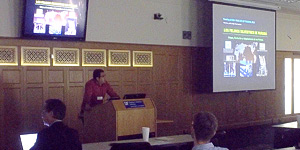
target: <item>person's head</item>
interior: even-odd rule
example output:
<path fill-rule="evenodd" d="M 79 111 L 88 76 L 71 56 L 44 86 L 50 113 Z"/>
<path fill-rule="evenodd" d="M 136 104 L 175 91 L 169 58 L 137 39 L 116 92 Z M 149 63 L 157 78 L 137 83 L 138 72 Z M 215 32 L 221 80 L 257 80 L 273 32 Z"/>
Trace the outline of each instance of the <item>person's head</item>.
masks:
<path fill-rule="evenodd" d="M 65 116 L 66 112 L 66 107 L 64 103 L 61 100 L 57 99 L 50 99 L 46 100 L 43 108 L 42 117 L 44 124 L 47 126 L 51 125 L 54 121 L 59 120 L 63 120 Z"/>
<path fill-rule="evenodd" d="M 194 117 L 192 128 L 192 133 L 193 139 L 194 137 L 197 142 L 209 142 L 211 139 L 216 133 L 218 125 L 217 119 L 216 118 L 212 113 L 208 112 L 201 112 L 197 114 Z"/>
<path fill-rule="evenodd" d="M 93 73 L 93 79 L 98 81 L 100 85 L 104 83 L 105 83 L 105 74 L 103 70 L 101 69 L 95 69 Z"/>

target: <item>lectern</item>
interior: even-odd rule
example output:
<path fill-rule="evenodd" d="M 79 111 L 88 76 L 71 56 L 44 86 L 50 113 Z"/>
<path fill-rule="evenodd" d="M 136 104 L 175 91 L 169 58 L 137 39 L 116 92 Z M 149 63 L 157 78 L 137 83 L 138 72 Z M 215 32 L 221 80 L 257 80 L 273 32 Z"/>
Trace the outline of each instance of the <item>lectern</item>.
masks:
<path fill-rule="evenodd" d="M 101 104 L 94 107 L 89 111 L 84 112 L 84 143 L 100 142 L 107 141 L 111 141 L 118 140 L 118 137 L 134 135 L 141 134 L 142 127 L 150 127 L 150 133 L 154 132 L 156 136 L 157 129 L 156 124 L 156 108 L 154 103 L 149 97 L 144 99 L 117 100 L 106 102 L 108 103 Z"/>

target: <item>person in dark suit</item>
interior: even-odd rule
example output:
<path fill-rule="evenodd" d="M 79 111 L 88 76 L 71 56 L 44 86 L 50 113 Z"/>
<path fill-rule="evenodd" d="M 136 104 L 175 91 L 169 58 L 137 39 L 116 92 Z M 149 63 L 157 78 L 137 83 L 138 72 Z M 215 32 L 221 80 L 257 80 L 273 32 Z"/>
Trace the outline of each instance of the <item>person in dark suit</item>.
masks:
<path fill-rule="evenodd" d="M 62 120 L 64 119 L 66 111 L 66 107 L 65 105 L 61 100 L 57 99 L 48 99 L 45 103 L 42 114 L 42 118 L 44 123 L 44 125 L 48 126 L 48 127 L 40 131 L 37 136 L 37 139 L 35 145 L 29 150 L 82 150 L 82 146 L 80 141 L 79 140 L 79 136 L 77 131 L 63 124 Z"/>

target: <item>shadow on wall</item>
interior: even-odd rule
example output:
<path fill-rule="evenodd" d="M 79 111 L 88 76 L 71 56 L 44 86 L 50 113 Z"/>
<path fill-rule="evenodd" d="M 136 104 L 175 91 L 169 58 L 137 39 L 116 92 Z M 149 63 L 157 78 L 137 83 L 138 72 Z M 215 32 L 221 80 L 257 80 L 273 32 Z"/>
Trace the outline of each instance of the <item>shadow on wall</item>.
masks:
<path fill-rule="evenodd" d="M 195 48 L 192 52 L 192 67 L 193 91 L 192 89 L 193 94 L 206 93 L 212 92 L 212 76 L 213 78 L 212 71 L 212 48 Z"/>

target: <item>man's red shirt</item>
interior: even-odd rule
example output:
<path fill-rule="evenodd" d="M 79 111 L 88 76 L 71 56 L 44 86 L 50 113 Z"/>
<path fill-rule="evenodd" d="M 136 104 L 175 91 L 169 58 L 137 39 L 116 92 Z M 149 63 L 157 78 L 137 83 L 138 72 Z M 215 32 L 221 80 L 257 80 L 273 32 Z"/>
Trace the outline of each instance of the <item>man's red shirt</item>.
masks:
<path fill-rule="evenodd" d="M 116 93 L 114 91 L 111 87 L 109 83 L 107 81 L 101 85 L 99 84 L 97 80 L 93 79 L 90 79 L 85 85 L 85 91 L 82 104 L 81 107 L 82 112 L 85 108 L 86 104 L 88 104 L 92 107 L 98 104 L 99 104 L 103 103 L 103 99 L 104 99 L 106 93 L 111 97 L 118 97 L 120 96 Z M 97 97 L 102 97 L 102 100 L 97 100 Z"/>

